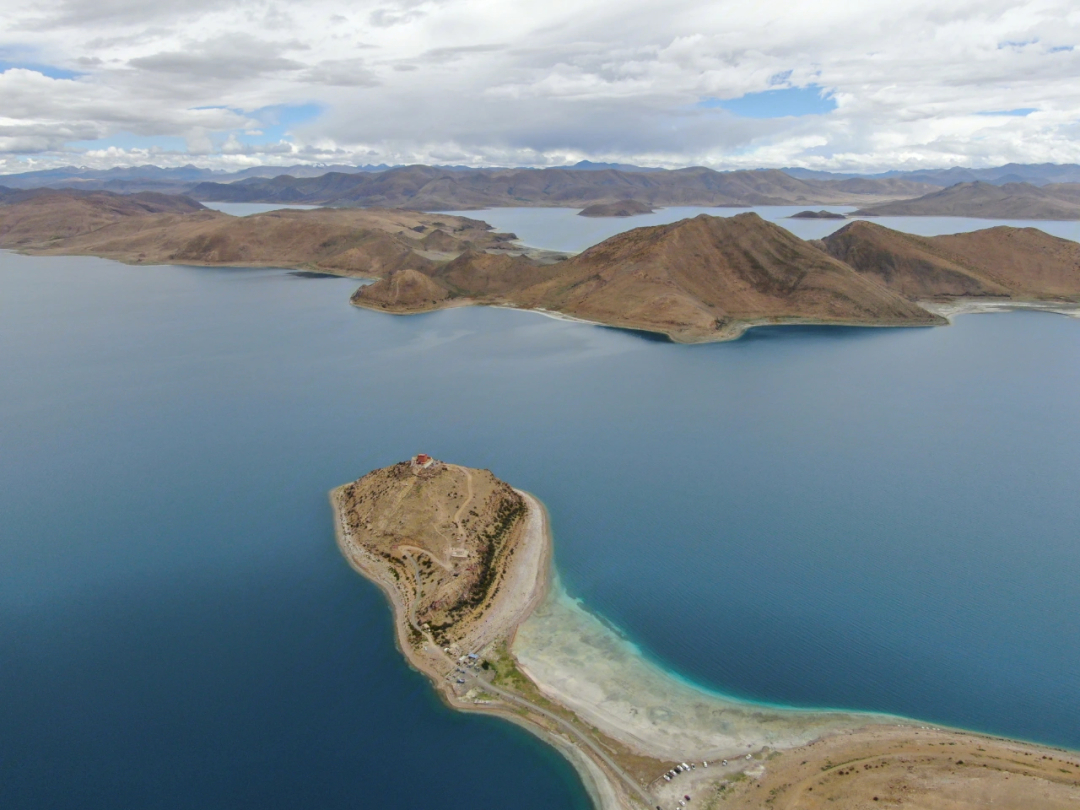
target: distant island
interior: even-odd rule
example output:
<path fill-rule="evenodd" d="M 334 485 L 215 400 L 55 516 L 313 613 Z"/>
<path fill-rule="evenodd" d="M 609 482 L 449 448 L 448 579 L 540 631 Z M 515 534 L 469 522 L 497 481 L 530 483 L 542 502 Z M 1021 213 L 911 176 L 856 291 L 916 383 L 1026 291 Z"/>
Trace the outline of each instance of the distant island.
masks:
<path fill-rule="evenodd" d="M 653 208 L 636 200 L 626 199 L 608 203 L 599 203 L 589 206 L 578 212 L 579 216 L 600 218 L 607 217 L 625 217 L 653 213 Z"/>
<path fill-rule="evenodd" d="M 577 768 L 599 810 L 675 810 L 682 807 L 817 808 L 907 805 L 934 808 L 956 807 L 973 795 L 1006 810 L 1026 810 L 1035 791 L 1050 807 L 1067 806 L 1080 786 L 1080 757 L 1060 750 L 923 725 L 886 715 L 784 709 L 740 701 L 697 690 L 651 664 L 560 589 L 551 572 L 551 535 L 546 514 L 538 499 L 497 479 L 490 471 L 457 466 L 423 455 L 372 472 L 331 492 L 339 548 L 352 567 L 381 588 L 393 607 L 396 643 L 410 664 L 428 677 L 446 703 L 455 709 L 496 715 L 529 729 L 557 749 Z"/>
<path fill-rule="evenodd" d="M 1056 184 L 1037 186 L 1026 183 L 1011 183 L 996 185 L 983 182 L 962 183 L 913 199 L 893 201 L 862 208 L 853 214 L 859 216 L 959 216 L 981 218 L 1047 220 L 1080 220 L 1080 183 Z"/>
<path fill-rule="evenodd" d="M 795 219 L 826 219 L 841 220 L 846 219 L 846 215 L 834 212 L 824 210 L 814 211 L 805 210 L 792 215 L 790 218 Z"/>
<path fill-rule="evenodd" d="M 31 253 L 93 255 L 138 264 L 198 264 L 224 266 L 267 266 L 374 279 L 351 296 L 354 305 L 402 315 L 470 304 L 506 306 L 665 335 L 678 342 L 692 343 L 734 339 L 756 325 L 819 324 L 863 326 L 924 326 L 942 324 L 955 312 L 1008 307 L 1032 307 L 1076 314 L 1080 309 L 1080 244 L 1028 228 L 1001 227 L 952 236 L 916 237 L 863 221 L 853 222 L 822 240 L 806 241 L 752 213 L 723 217 L 703 215 L 668 224 L 638 228 L 614 236 L 574 256 L 522 247 L 513 234 L 494 232 L 488 224 L 472 218 L 397 209 L 283 210 L 241 218 L 213 211 L 188 198 L 150 193 L 134 195 L 46 190 L 0 194 L 0 247 Z"/>

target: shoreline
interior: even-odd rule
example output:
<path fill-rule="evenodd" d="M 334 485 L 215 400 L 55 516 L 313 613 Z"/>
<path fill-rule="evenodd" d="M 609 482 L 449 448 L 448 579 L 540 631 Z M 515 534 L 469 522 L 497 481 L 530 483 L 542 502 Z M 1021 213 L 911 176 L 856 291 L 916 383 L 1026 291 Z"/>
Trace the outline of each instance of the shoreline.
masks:
<path fill-rule="evenodd" d="M 553 563 L 553 535 L 546 508 L 536 496 L 515 489 L 528 503 L 527 522 L 507 560 L 525 548 L 510 566 L 503 565 L 499 580 L 517 595 L 493 606 L 473 647 L 500 672 L 506 667 L 513 677 L 504 681 L 465 674 L 444 651 L 414 637 L 420 634 L 398 587 L 380 574 L 377 561 L 349 536 L 339 505 L 340 486 L 330 492 L 338 548 L 352 567 L 381 588 L 393 607 L 396 645 L 411 667 L 429 678 L 447 708 L 499 717 L 521 727 L 554 747 L 572 764 L 597 810 L 677 810 L 685 806 L 684 795 L 746 799 L 750 804 L 730 803 L 730 807 L 758 807 L 756 789 L 776 782 L 773 793 L 792 790 L 791 773 L 807 773 L 802 789 L 814 790 L 809 781 L 840 768 L 833 753 L 920 751 L 927 745 L 966 746 L 967 756 L 991 758 L 976 775 L 980 780 L 1001 772 L 1002 751 L 1047 760 L 1046 752 L 1066 753 L 1079 771 L 1080 759 L 1061 749 L 884 714 L 778 706 L 731 697 L 685 681 L 644 656 L 638 648 L 564 592 Z M 945 768 L 944 751 L 935 751 L 926 761 Z M 1055 776 L 1070 791 L 1080 781 Z M 675 767 L 686 762 L 699 763 L 677 774 Z M 447 671 L 467 677 L 453 683 Z"/>
<path fill-rule="evenodd" d="M 914 323 L 902 321 L 861 322 L 839 319 L 783 318 L 765 318 L 731 322 L 722 329 L 704 335 L 665 331 L 644 326 L 591 320 L 553 310 L 537 307 L 517 306 L 504 302 L 490 302 L 467 298 L 460 298 L 421 307 L 400 307 L 396 309 L 355 300 L 349 303 L 358 308 L 398 316 L 411 316 L 464 307 L 485 307 L 538 314 L 556 320 L 651 335 L 679 345 L 703 345 L 731 342 L 739 339 L 752 329 L 767 327 L 804 327 L 811 326 L 877 329 L 902 328 L 929 328 L 948 324 L 948 319 L 935 311 L 928 311 L 941 319 L 936 322 Z"/>
<path fill-rule="evenodd" d="M 932 301 L 918 301 L 920 306 L 944 318 L 951 324 L 956 316 L 968 314 L 983 314 L 1016 311 L 1034 311 L 1065 315 L 1074 318 L 1080 318 L 1080 304 L 1063 301 L 1011 300 L 977 298 L 958 298 L 948 302 Z"/>

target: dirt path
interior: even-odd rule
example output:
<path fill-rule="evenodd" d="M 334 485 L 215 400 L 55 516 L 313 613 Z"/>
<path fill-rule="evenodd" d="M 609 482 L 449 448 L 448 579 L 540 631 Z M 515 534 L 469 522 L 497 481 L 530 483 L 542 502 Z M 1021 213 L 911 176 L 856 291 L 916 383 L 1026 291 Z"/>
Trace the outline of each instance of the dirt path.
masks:
<path fill-rule="evenodd" d="M 428 550 L 407 544 L 401 544 L 395 547 L 403 551 L 407 551 L 413 554 L 422 554 L 428 557 L 435 563 L 448 572 L 452 570 L 451 564 L 445 562 Z"/>
<path fill-rule="evenodd" d="M 466 499 L 454 514 L 453 522 L 457 528 L 459 542 L 463 542 L 465 533 L 461 521 L 461 517 L 474 498 L 475 494 L 473 484 L 473 476 L 469 469 L 454 465 L 454 468 L 462 471 L 466 476 L 466 483 L 468 494 Z"/>

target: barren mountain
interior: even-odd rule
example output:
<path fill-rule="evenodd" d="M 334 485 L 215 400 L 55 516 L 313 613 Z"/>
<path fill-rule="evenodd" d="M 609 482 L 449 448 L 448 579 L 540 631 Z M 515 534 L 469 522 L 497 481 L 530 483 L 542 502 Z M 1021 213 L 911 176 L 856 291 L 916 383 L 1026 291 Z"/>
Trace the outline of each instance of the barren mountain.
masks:
<path fill-rule="evenodd" d="M 959 297 L 996 297 L 1045 301 L 1080 301 L 1080 244 L 1053 236 L 1034 228 L 1014 228 L 1005 226 L 947 236 L 923 237 L 898 232 L 873 223 L 856 220 L 823 240 L 827 251 L 859 272 L 914 300 L 942 300 Z"/>
<path fill-rule="evenodd" d="M 590 320 L 666 333 L 679 340 L 694 341 L 737 335 L 754 323 L 822 322 L 860 324 L 929 324 L 938 320 L 914 304 L 857 275 L 852 269 L 753 213 L 726 218 L 703 215 L 668 225 L 635 229 L 616 236 L 559 265 L 560 272 L 551 279 L 522 291 L 515 299 L 524 305 L 553 309 Z"/>
<path fill-rule="evenodd" d="M 829 254 L 851 266 L 861 273 L 876 280 L 908 298 L 928 300 L 961 296 L 1002 296 L 1008 294 L 1007 290 L 983 277 L 973 268 L 956 257 L 948 256 L 931 239 L 903 233 L 866 221 L 855 221 L 821 240 Z"/>
<path fill-rule="evenodd" d="M 495 303 L 555 311 L 608 324 L 663 333 L 684 342 L 731 338 L 757 323 L 838 323 L 872 325 L 913 325 L 937 323 L 941 320 L 900 296 L 860 276 L 843 263 L 752 213 L 726 218 L 703 215 L 667 225 L 635 229 L 613 237 L 566 261 L 542 267 L 523 259 L 499 258 L 499 265 L 480 255 L 468 253 L 431 275 L 449 294 L 440 305 L 459 303 Z M 422 301 L 390 300 L 401 287 L 392 276 L 356 292 L 353 303 L 397 311 L 414 311 L 424 305 Z M 426 301 L 432 300 L 431 290 L 422 291 Z"/>
<path fill-rule="evenodd" d="M 1080 219 L 1080 184 L 1061 184 L 1039 187 L 1025 183 L 1010 183 L 998 186 L 982 182 L 963 183 L 913 199 L 889 202 L 870 206 L 857 211 L 856 215 L 891 216 L 961 216 L 982 218 L 1068 220 Z"/>
<path fill-rule="evenodd" d="M 845 203 L 862 204 L 923 194 L 935 187 L 908 181 L 863 179 L 835 181 L 799 180 L 777 170 L 719 172 L 700 167 L 668 171 L 632 172 L 609 169 L 490 169 L 454 170 L 423 166 L 408 166 L 370 174 L 329 173 L 315 178 L 278 177 L 270 179 L 253 178 L 229 184 L 206 182 L 193 187 L 191 195 L 203 200 L 284 203 L 313 203 L 337 206 L 381 206 L 428 210 L 466 209 L 518 206 L 553 206 L 580 207 L 629 199 L 650 206 L 675 205 L 732 206 L 813 203 Z"/>
<path fill-rule="evenodd" d="M 14 247 L 49 242 L 97 230 L 122 221 L 153 214 L 189 214 L 208 210 L 191 198 L 147 192 L 133 195 L 123 195 L 101 192 L 56 191 L 41 189 L 28 191 L 0 189 L 0 247 Z"/>

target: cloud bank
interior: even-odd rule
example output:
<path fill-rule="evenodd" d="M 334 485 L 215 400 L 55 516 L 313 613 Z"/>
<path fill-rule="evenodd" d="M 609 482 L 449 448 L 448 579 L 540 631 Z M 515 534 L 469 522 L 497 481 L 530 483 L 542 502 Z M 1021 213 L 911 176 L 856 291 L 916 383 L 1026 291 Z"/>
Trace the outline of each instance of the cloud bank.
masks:
<path fill-rule="evenodd" d="M 787 166 L 856 171 L 1030 162 L 1080 162 L 1080 7 L 1054 0 L 1018 4 L 1012 0 L 851 4 L 834 0 L 736 2 L 601 0 L 586 4 L 561 0 L 313 0 L 191 0 L 181 5 L 140 0 L 43 0 L 36 4 L 5 3 L 0 30 L 0 172 L 73 164 L 103 167 L 144 163 L 240 168 L 261 163 L 444 163 L 478 165 L 560 165 L 584 159 L 668 166 L 705 165 L 720 168 Z"/>

